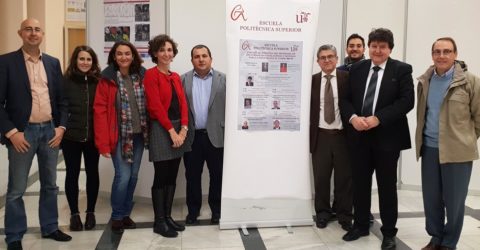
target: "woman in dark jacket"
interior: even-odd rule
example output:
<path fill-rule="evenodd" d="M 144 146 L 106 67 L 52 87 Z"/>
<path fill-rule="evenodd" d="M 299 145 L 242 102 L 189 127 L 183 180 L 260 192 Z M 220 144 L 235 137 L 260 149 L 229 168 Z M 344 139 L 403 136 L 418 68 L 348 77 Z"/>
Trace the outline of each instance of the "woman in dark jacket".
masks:
<path fill-rule="evenodd" d="M 94 228 L 96 223 L 94 212 L 99 189 L 99 174 L 98 170 L 99 160 L 99 153 L 94 143 L 93 126 L 93 105 L 96 88 L 100 74 L 100 70 L 97 57 L 94 51 L 88 46 L 77 46 L 74 51 L 64 77 L 64 90 L 65 96 L 68 101 L 68 121 L 65 134 L 62 143 L 62 147 L 66 168 L 65 191 L 69 206 L 71 211 L 70 226 L 70 230 L 75 231 L 79 231 L 83 229 L 82 222 L 80 218 L 78 206 L 78 195 L 79 191 L 78 184 L 82 153 L 84 158 L 84 162 L 87 179 L 86 187 L 87 195 L 87 204 L 85 224 L 85 230 L 90 230 Z"/>

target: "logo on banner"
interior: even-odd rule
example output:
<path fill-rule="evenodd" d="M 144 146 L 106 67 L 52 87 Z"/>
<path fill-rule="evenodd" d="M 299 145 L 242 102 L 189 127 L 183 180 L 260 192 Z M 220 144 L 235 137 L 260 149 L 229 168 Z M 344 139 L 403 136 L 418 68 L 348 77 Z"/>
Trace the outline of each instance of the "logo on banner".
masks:
<path fill-rule="evenodd" d="M 301 13 L 296 15 L 296 22 L 299 23 L 304 23 L 308 22 L 309 16 L 310 14 L 311 16 L 311 13 L 302 11 Z"/>
<path fill-rule="evenodd" d="M 241 4 L 238 4 L 232 9 L 231 14 L 231 18 L 233 21 L 237 21 L 240 17 L 245 21 L 247 20 L 244 15 L 245 10 L 243 8 Z"/>
<path fill-rule="evenodd" d="M 248 50 L 246 49 L 250 50 L 250 45 L 248 41 L 244 41 L 242 44 L 242 50 Z"/>

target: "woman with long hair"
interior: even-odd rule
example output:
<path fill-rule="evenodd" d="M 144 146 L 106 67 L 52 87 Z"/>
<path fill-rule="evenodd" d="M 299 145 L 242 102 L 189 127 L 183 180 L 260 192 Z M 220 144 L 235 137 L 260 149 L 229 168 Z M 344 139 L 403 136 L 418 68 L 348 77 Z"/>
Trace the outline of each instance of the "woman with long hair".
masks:
<path fill-rule="evenodd" d="M 171 216 L 172 205 L 176 187 L 176 180 L 181 159 L 185 151 L 190 150 L 189 144 L 184 142 L 187 137 L 188 125 L 188 113 L 187 104 L 180 77 L 177 73 L 170 71 L 170 63 L 178 52 L 176 43 L 167 35 L 158 35 L 149 41 L 149 53 L 153 62 L 157 64 L 145 72 L 145 85 L 147 100 L 147 106 L 150 116 L 150 141 L 149 160 L 154 162 L 155 173 L 152 188 L 152 200 L 155 218 L 153 231 L 165 237 L 176 237 L 179 231 L 185 230 L 184 226 L 174 221 Z"/>
<path fill-rule="evenodd" d="M 94 143 L 93 112 L 93 106 L 96 89 L 100 73 L 97 56 L 93 49 L 87 46 L 79 46 L 74 49 L 68 66 L 64 76 L 64 95 L 68 102 L 68 119 L 65 133 L 62 142 L 62 150 L 66 167 L 65 192 L 71 213 L 70 224 L 70 230 L 75 231 L 79 231 L 83 230 L 83 226 L 80 216 L 78 205 L 78 199 L 79 191 L 78 184 L 82 155 L 83 155 L 86 178 L 87 208 L 86 209 L 85 230 L 90 230 L 94 228 L 96 224 L 94 212 L 99 190 L 99 175 L 98 171 L 99 159 L 99 153 Z"/>
<path fill-rule="evenodd" d="M 144 148 L 148 148 L 148 114 L 146 109 L 143 79 L 145 70 L 141 65 L 142 61 L 136 49 L 130 42 L 117 41 L 110 51 L 108 57 L 107 68 L 102 71 L 102 77 L 97 87 L 94 108 L 95 142 L 100 153 L 103 157 L 112 158 L 115 173 L 112 185 L 111 200 L 112 211 L 111 218 L 111 228 L 113 232 L 120 233 L 127 229 L 136 228 L 136 223 L 129 217 L 133 207 L 133 198 Z"/>

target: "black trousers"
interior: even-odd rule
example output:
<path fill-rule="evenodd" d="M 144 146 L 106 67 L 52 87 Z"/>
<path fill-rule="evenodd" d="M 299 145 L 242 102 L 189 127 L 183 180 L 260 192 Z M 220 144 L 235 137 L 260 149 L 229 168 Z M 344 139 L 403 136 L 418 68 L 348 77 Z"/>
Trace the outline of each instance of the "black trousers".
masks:
<path fill-rule="evenodd" d="M 371 198 L 372 176 L 375 170 L 378 189 L 380 214 L 382 224 L 381 231 L 384 236 L 391 237 L 396 235 L 397 231 L 396 224 L 398 216 L 397 179 L 397 164 L 400 152 L 397 150 L 386 150 L 373 146 L 367 135 L 363 137 L 356 147 L 352 151 L 352 160 L 354 196 L 354 227 L 364 230 L 369 230 L 369 218 L 371 203 Z"/>
<path fill-rule="evenodd" d="M 186 170 L 185 174 L 187 182 L 187 193 L 186 195 L 188 211 L 189 216 L 196 217 L 199 215 L 202 203 L 202 191 L 201 178 L 205 161 L 208 167 L 210 180 L 208 202 L 213 215 L 220 216 L 221 202 L 222 175 L 223 171 L 223 148 L 217 148 L 212 145 L 205 130 L 197 130 L 195 133 L 194 141 L 192 145 L 192 151 L 184 153 L 184 161 Z"/>
<path fill-rule="evenodd" d="M 336 211 L 339 222 L 351 222 L 352 218 L 353 193 L 352 186 L 352 173 L 351 169 L 346 136 L 343 131 L 337 133 L 319 129 L 317 136 L 318 145 L 312 154 L 312 161 L 314 178 L 315 192 L 315 209 L 317 218 L 329 219 L 332 215 L 332 208 L 330 202 L 330 193 L 332 171 L 334 171 L 334 198 L 336 202 Z"/>
<path fill-rule="evenodd" d="M 99 187 L 99 174 L 98 170 L 99 160 L 99 153 L 93 141 L 81 142 L 72 141 L 65 138 L 62 142 L 62 150 L 66 167 L 65 190 L 67 199 L 72 215 L 79 213 L 78 204 L 78 193 L 79 195 L 78 181 L 80 172 L 81 160 L 82 154 L 83 154 L 86 177 L 87 207 L 86 212 L 95 212 L 95 207 L 98 195 Z"/>

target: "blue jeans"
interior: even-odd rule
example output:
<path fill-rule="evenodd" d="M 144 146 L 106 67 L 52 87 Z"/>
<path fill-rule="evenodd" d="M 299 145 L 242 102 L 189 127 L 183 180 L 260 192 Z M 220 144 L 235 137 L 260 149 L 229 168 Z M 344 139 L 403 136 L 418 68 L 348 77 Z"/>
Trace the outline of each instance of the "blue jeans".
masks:
<path fill-rule="evenodd" d="M 466 195 L 467 197 L 469 183 L 472 170 L 472 162 L 451 163 L 439 164 L 439 152 L 438 148 L 431 148 L 423 145 L 422 150 L 422 185 L 423 199 L 427 233 L 431 236 L 431 242 L 435 244 L 455 249 L 460 237 L 463 225 Z M 445 224 L 445 217 L 448 219 Z"/>
<path fill-rule="evenodd" d="M 30 146 L 27 153 L 18 153 L 12 145 L 8 145 L 9 171 L 5 211 L 5 232 L 7 244 L 16 241 L 21 240 L 27 229 L 27 224 L 24 201 L 22 197 L 27 187 L 27 182 L 29 173 L 34 156 L 37 155 L 40 185 L 39 210 L 39 218 L 42 235 L 48 235 L 58 229 L 58 217 L 57 200 L 58 188 L 56 185 L 56 178 L 57 162 L 59 149 L 50 147 L 47 142 L 55 136 L 54 125 L 51 121 L 50 123 L 34 124 L 28 124 L 25 128 L 24 133 L 25 139 L 29 142 Z"/>
<path fill-rule="evenodd" d="M 122 147 L 120 137 L 116 148 L 116 152 L 112 155 L 112 159 L 115 171 L 114 179 L 112 184 L 111 201 L 112 210 L 111 219 L 114 220 L 121 220 L 125 217 L 130 215 L 133 207 L 133 196 L 137 182 L 139 170 L 144 149 L 144 140 L 142 134 L 135 134 L 133 141 L 133 163 L 130 163 L 123 159 L 121 151 Z"/>

